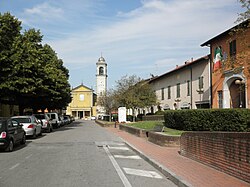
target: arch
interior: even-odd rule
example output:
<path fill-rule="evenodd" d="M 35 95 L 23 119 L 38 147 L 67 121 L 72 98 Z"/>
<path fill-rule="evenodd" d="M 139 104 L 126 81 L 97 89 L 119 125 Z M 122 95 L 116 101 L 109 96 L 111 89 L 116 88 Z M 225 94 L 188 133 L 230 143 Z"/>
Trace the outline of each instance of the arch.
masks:
<path fill-rule="evenodd" d="M 186 102 L 182 102 L 180 108 L 183 109 L 190 109 L 190 103 Z"/>
<path fill-rule="evenodd" d="M 99 67 L 99 75 L 104 75 L 104 68 L 103 67 Z"/>
<path fill-rule="evenodd" d="M 170 106 L 167 104 L 166 103 L 163 107 L 163 110 L 170 110 Z"/>
<path fill-rule="evenodd" d="M 238 75 L 233 75 L 225 78 L 223 84 L 223 108 L 245 108 L 246 106 L 246 89 L 245 84 L 246 86 L 246 80 L 244 76 L 240 74 L 236 74 Z M 239 80 L 244 82 L 245 83 L 240 85 L 235 83 L 236 80 Z"/>

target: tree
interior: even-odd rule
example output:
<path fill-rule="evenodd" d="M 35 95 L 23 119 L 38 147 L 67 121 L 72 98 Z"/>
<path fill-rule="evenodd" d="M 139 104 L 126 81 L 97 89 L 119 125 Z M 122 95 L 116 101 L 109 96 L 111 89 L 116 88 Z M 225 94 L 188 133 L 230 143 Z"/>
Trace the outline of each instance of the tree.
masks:
<path fill-rule="evenodd" d="M 115 94 L 114 90 L 110 90 L 112 89 L 108 90 L 103 94 L 105 95 L 100 96 L 98 99 L 97 104 L 103 107 L 104 107 L 104 108 L 106 112 L 110 117 L 109 119 L 111 120 L 112 115 L 111 117 L 113 111 L 116 111 L 119 106 L 115 98 L 116 95 Z"/>
<path fill-rule="evenodd" d="M 239 0 L 240 4 L 241 2 L 241 6 L 244 10 L 246 8 L 245 12 L 240 13 L 239 12 L 238 17 L 236 21 L 238 23 L 240 23 L 250 18 L 250 1 L 248 0 Z"/>
<path fill-rule="evenodd" d="M 227 67 L 233 68 L 236 66 L 234 65 L 239 65 L 243 67 L 245 66 L 247 71 L 245 72 L 247 76 L 250 74 L 249 58 L 250 52 L 249 48 L 250 48 L 249 38 L 250 20 L 250 1 L 248 0 L 239 0 L 239 1 L 241 4 L 241 6 L 244 11 L 238 14 L 238 17 L 236 21 L 234 22 L 238 24 L 238 25 L 232 29 L 230 33 L 229 33 L 231 36 L 228 42 L 232 42 L 233 39 L 237 39 L 237 40 L 243 49 L 245 49 L 238 53 L 237 54 L 237 55 L 227 63 L 226 64 Z M 234 63 L 229 63 L 229 62 L 233 62 Z"/>
<path fill-rule="evenodd" d="M 13 46 L 16 41 L 21 35 L 20 30 L 21 32 L 21 22 L 16 18 L 9 13 L 4 13 L 3 16 L 0 12 L 0 76 L 0 98 L 1 98 L 0 102 L 5 103 L 5 102 L 9 102 L 10 97 L 5 97 L 7 96 L 11 93 L 13 88 L 9 88 L 9 79 L 13 70 L 14 66 L 13 59 L 12 60 L 13 55 L 13 51 L 12 50 Z"/>
<path fill-rule="evenodd" d="M 118 87 L 117 85 L 117 89 L 115 93 L 115 98 L 120 105 L 120 106 L 124 106 L 129 109 L 132 109 L 133 115 L 133 122 L 135 118 L 135 109 L 148 107 L 156 104 L 156 97 L 155 92 L 152 91 L 147 81 L 144 80 L 134 75 L 129 77 L 125 76 L 120 79 L 122 80 L 117 81 Z"/>
<path fill-rule="evenodd" d="M 70 90 L 70 85 L 68 81 L 69 77 L 69 71 L 63 65 L 63 61 L 57 57 L 56 53 L 49 45 L 45 44 L 44 46 L 41 44 L 43 36 L 39 30 L 31 29 L 27 30 L 22 34 L 20 34 L 21 24 L 20 22 L 8 13 L 7 13 L 2 16 L 0 14 L 0 45 L 3 49 L 3 53 L 0 53 L 1 71 L 0 93 L 1 98 L 0 102 L 5 102 L 8 104 L 14 104 L 19 105 L 20 113 L 22 113 L 23 109 L 27 107 L 31 108 L 35 111 L 38 109 L 46 109 L 44 108 L 57 109 L 63 108 L 71 101 Z M 13 27 L 13 25 L 16 25 L 16 32 L 9 32 L 13 35 L 8 36 L 8 29 Z M 4 42 L 9 45 L 3 45 Z"/>

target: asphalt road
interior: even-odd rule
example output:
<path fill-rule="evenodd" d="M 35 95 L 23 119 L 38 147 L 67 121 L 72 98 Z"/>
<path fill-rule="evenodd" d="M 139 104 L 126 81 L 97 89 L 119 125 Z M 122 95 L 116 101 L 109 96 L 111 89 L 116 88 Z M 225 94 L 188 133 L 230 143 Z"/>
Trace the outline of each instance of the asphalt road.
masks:
<path fill-rule="evenodd" d="M 44 133 L 43 136 L 36 139 L 28 139 L 25 146 L 18 145 L 12 153 L 0 152 L 0 187 L 54 187 L 58 186 L 63 187 L 105 187 L 121 187 L 123 186 L 128 187 L 132 186 L 137 187 L 141 186 L 145 187 L 160 186 L 165 186 L 169 187 L 176 186 L 159 172 L 130 149 L 126 145 L 122 140 L 94 123 L 94 121 L 88 121 L 78 120 L 69 125 L 56 130 L 52 133 Z"/>

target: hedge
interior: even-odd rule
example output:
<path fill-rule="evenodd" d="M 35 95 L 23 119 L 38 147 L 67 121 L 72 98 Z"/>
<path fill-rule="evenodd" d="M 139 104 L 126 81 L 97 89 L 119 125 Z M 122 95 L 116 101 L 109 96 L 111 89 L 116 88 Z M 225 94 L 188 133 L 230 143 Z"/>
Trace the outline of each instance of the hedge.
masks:
<path fill-rule="evenodd" d="M 197 109 L 195 110 L 171 110 L 165 111 L 164 116 L 164 125 L 167 127 L 179 130 L 190 131 L 226 131 L 241 132 L 245 132 L 250 131 L 250 109 Z"/>

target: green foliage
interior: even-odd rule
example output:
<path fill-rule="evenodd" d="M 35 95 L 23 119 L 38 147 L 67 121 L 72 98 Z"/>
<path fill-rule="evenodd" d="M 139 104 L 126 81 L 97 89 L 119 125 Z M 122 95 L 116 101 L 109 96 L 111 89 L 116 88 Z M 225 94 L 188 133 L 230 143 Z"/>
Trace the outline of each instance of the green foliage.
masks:
<path fill-rule="evenodd" d="M 155 111 L 155 115 L 164 115 L 164 111 L 160 110 L 159 109 L 156 113 Z"/>
<path fill-rule="evenodd" d="M 139 128 L 149 130 L 153 130 L 155 126 L 159 125 L 163 125 L 159 122 L 153 121 L 140 121 L 142 122 L 130 123 L 132 124 L 128 123 L 128 125 Z"/>
<path fill-rule="evenodd" d="M 152 130 L 157 126 L 161 126 L 162 124 L 161 122 L 157 121 L 143 121 L 139 122 L 133 123 L 128 123 L 127 125 L 142 129 L 148 130 Z M 164 129 L 164 133 L 170 135 L 181 135 L 184 131 L 168 128 L 165 127 Z"/>
<path fill-rule="evenodd" d="M 116 96 L 114 91 L 110 89 L 111 90 L 109 90 L 101 96 L 99 97 L 97 102 L 100 106 L 104 107 L 105 110 L 107 114 L 111 115 L 111 112 L 117 110 L 118 106 L 118 103 L 117 103 L 115 98 Z"/>
<path fill-rule="evenodd" d="M 204 110 L 174 110 L 166 111 L 164 117 L 165 120 L 164 125 L 167 127 L 176 129 L 180 130 L 191 131 L 235 131 L 239 132 L 250 131 L 250 110 L 246 109 L 206 109 Z"/>
<path fill-rule="evenodd" d="M 115 99 L 119 106 L 124 106 L 129 109 L 133 109 L 133 117 L 135 120 L 134 112 L 136 108 L 143 108 L 151 106 L 156 104 L 156 96 L 154 91 L 152 90 L 147 81 L 142 80 L 138 77 L 134 75 L 129 77 L 125 76 L 121 78 L 123 79 L 117 81 L 117 88 L 115 91 Z"/>
<path fill-rule="evenodd" d="M 133 116 L 131 115 L 127 115 L 126 117 L 126 121 L 134 122 L 133 121 Z"/>
<path fill-rule="evenodd" d="M 63 65 L 63 61 L 59 59 L 53 49 L 47 44 L 43 45 L 41 44 L 43 36 L 39 30 L 31 29 L 25 31 L 21 35 L 21 22 L 19 21 L 8 13 L 0 15 L 0 71 L 1 75 L 0 80 L 0 94 L 1 98 L 0 102 L 4 102 L 8 104 L 17 104 L 22 108 L 29 107 L 35 109 L 43 109 L 47 108 L 51 109 L 64 107 L 71 101 L 70 90 L 70 85 L 68 81 L 69 76 L 69 72 Z"/>

